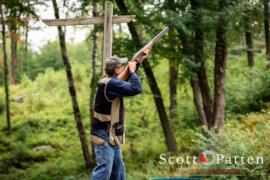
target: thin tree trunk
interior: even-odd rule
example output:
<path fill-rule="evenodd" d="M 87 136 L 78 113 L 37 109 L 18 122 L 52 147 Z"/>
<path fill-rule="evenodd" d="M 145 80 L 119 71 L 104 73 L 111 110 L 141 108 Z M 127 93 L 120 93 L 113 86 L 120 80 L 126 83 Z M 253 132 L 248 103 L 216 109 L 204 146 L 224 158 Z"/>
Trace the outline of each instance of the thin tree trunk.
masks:
<path fill-rule="evenodd" d="M 17 80 L 17 38 L 16 25 L 13 25 L 16 27 L 12 27 L 10 30 L 11 42 L 10 46 L 11 44 L 11 73 L 12 81 L 11 79 L 12 84 L 16 84 Z"/>
<path fill-rule="evenodd" d="M 177 103 L 177 71 L 178 62 L 177 59 L 170 59 L 169 64 L 169 78 L 170 96 L 170 117 L 172 118 L 176 117 L 177 113 L 176 111 Z"/>
<path fill-rule="evenodd" d="M 9 96 L 9 90 L 8 73 L 8 66 L 7 59 L 6 42 L 6 30 L 4 18 L 3 13 L 2 4 L 0 4 L 1 23 L 2 27 L 2 38 L 3 52 L 4 70 L 4 76 L 5 88 L 5 92 L 6 110 L 6 114 L 7 128 L 9 133 L 11 130 L 11 123 L 10 112 L 10 108 L 9 101 L 10 103 Z"/>
<path fill-rule="evenodd" d="M 28 51 L 28 42 L 29 28 L 29 20 L 26 21 L 25 30 L 25 47 L 24 51 L 25 49 L 26 59 L 27 57 L 28 53 L 27 55 Z M 27 17 L 31 16 L 30 15 L 30 13 L 27 13 Z M 30 2 L 28 2 L 28 6 L 30 6 Z"/>
<path fill-rule="evenodd" d="M 193 80 L 193 77 L 191 77 L 190 80 L 190 84 L 193 90 L 193 94 L 194 100 L 195 105 L 198 116 L 199 119 L 201 123 L 207 127 L 209 127 L 207 121 L 206 114 L 205 116 L 205 111 L 202 104 L 201 95 L 202 97 L 201 92 L 198 80 Z M 179 29 L 177 29 L 179 39 L 182 43 L 182 52 L 183 56 L 192 56 L 192 53 L 190 45 L 191 40 Z M 175 12 L 176 12 L 175 6 L 176 7 L 174 0 L 167 0 L 167 3 L 171 9 Z M 195 70 L 195 69 L 190 70 L 193 71 L 198 77 L 198 73 Z M 210 93 L 207 93 L 208 97 L 210 96 Z M 208 87 L 210 86 L 207 86 L 208 82 L 207 81 L 206 87 Z M 206 74 L 207 73 L 202 73 L 202 75 Z M 207 78 L 206 76 L 202 76 L 202 77 Z M 209 92 L 211 91 L 207 91 L 205 92 Z M 201 72 L 205 72 L 205 69 L 204 71 Z M 204 84 L 203 82 L 202 85 Z M 202 67 L 204 67 L 203 65 Z"/>
<path fill-rule="evenodd" d="M 201 22 L 201 16 L 197 10 L 200 8 L 200 1 L 196 0 L 192 0 L 191 3 L 191 7 L 194 11 L 193 15 L 194 23 L 195 36 L 194 43 L 194 58 L 195 62 L 200 66 L 195 69 L 195 71 L 197 74 L 203 102 L 203 105 L 208 124 L 209 125 L 213 123 L 213 103 L 211 95 L 210 87 L 209 86 L 208 79 L 205 67 L 204 52 L 204 33 L 199 22 Z"/>
<path fill-rule="evenodd" d="M 97 81 L 96 68 L 97 53 L 98 45 L 98 39 L 97 32 L 95 32 L 92 37 L 92 44 L 93 42 L 92 51 L 92 75 L 90 85 L 90 100 L 89 104 L 90 118 L 90 124 L 94 123 L 93 122 L 94 116 L 93 117 L 94 111 L 94 100 L 96 92 Z M 93 6 L 93 12 L 92 10 L 93 17 L 94 17 L 98 16 L 97 10 L 97 6 L 95 2 Z M 94 150 L 93 144 L 91 144 L 92 146 L 92 157 L 93 159 L 95 155 Z M 94 31 L 96 31 L 97 25 L 94 25 Z"/>
<path fill-rule="evenodd" d="M 169 78 L 170 96 L 170 118 L 174 118 L 177 117 L 177 85 L 178 67 L 179 64 L 177 58 L 173 57 L 171 57 L 169 61 Z M 175 44 L 179 43 L 180 44 L 175 38 L 175 31 L 171 30 L 170 32 L 169 30 L 169 36 L 172 47 L 170 48 L 174 48 L 175 46 Z M 172 0 L 166 0 L 165 2 L 166 4 L 164 5 L 168 6 L 169 10 L 176 11 L 176 7 L 174 1 Z"/>
<path fill-rule="evenodd" d="M 72 72 L 71 66 L 68 58 L 66 46 L 64 33 L 61 27 L 62 26 L 58 26 L 58 31 L 60 43 L 62 57 L 65 68 L 67 78 L 69 87 L 69 91 L 72 101 L 73 110 L 74 116 L 76 123 L 79 136 L 83 153 L 84 158 L 85 162 L 87 168 L 90 168 L 91 162 L 91 160 L 88 146 L 87 139 L 85 133 L 84 127 L 82 122 L 81 115 L 78 102 L 77 99 Z M 59 11 L 58 9 L 56 0 L 52 0 L 56 19 L 59 19 Z"/>
<path fill-rule="evenodd" d="M 23 60 L 24 62 L 26 73 L 30 78 L 30 75 L 28 71 L 29 71 L 29 67 L 27 66 L 29 66 L 28 61 L 28 40 L 29 30 L 29 26 L 28 21 L 25 26 L 25 38 L 24 53 L 24 60 Z"/>
<path fill-rule="evenodd" d="M 207 118 L 207 120 L 209 127 L 213 124 L 213 102 L 210 89 L 208 82 L 208 79 L 204 65 L 204 64 L 200 67 L 199 67 L 200 69 L 197 76 L 198 76 L 200 89 L 201 91 L 201 95 L 202 97 L 204 110 Z"/>
<path fill-rule="evenodd" d="M 224 11 L 226 4 L 226 0 L 219 0 L 219 12 L 221 13 L 219 17 L 219 22 L 216 33 L 216 41 L 215 58 L 214 79 L 214 127 L 213 127 L 216 133 L 222 132 L 223 130 L 224 123 L 225 109 L 225 82 L 226 70 L 227 48 L 227 22 L 226 17 L 224 13 Z"/>
<path fill-rule="evenodd" d="M 246 41 L 247 51 L 248 65 L 249 67 L 253 67 L 254 66 L 254 62 L 253 47 L 252 32 L 250 31 L 245 31 L 245 35 Z"/>
<path fill-rule="evenodd" d="M 209 127 L 208 124 L 204 109 L 202 103 L 201 96 L 201 92 L 198 80 L 191 80 L 190 82 L 193 92 L 193 99 L 197 112 L 199 119 L 202 125 L 208 128 Z"/>
<path fill-rule="evenodd" d="M 266 52 L 267 60 L 270 60 L 270 40 L 269 25 L 269 0 L 264 0 L 264 20 L 265 36 Z"/>
<path fill-rule="evenodd" d="M 193 77 L 191 77 L 190 80 L 190 84 L 192 88 L 193 92 L 193 98 L 196 109 L 198 116 L 199 119 L 201 123 L 207 127 L 209 127 L 205 113 L 203 106 L 202 100 L 201 97 L 201 92 L 198 80 L 193 80 Z M 178 31 L 180 41 L 181 39 L 182 45 L 182 50 L 183 56 L 191 56 L 192 53 L 190 45 L 191 44 L 189 39 L 184 35 L 183 34 L 179 29 Z M 195 69 L 192 69 L 192 70 L 196 75 Z"/>
<path fill-rule="evenodd" d="M 25 29 L 26 27 L 25 38 L 25 54 L 29 53 L 28 52 L 28 41 L 29 29 L 28 22 L 26 26 Z"/>
<path fill-rule="evenodd" d="M 155 78 L 152 70 L 148 61 L 144 59 L 143 63 L 143 67 L 147 77 L 149 84 L 150 88 L 152 92 L 155 103 L 159 117 L 163 130 L 167 147 L 169 151 L 173 152 L 177 151 L 177 147 L 175 138 L 172 131 L 171 127 L 165 108 L 161 94 L 160 89 L 159 89 Z M 141 48 L 142 46 L 142 42 L 141 42 L 137 31 L 136 30 L 134 22 L 129 22 L 131 23 L 128 23 L 129 30 L 131 34 L 134 43 L 137 49 Z M 124 1 L 122 0 L 116 0 L 116 2 L 122 14 L 126 15 L 129 14 L 128 10 Z"/>
<path fill-rule="evenodd" d="M 245 17 L 245 37 L 246 43 L 247 53 L 248 65 L 249 67 L 253 67 L 254 65 L 254 61 L 253 48 L 253 44 L 252 33 L 250 23 L 250 19 L 249 17 Z M 245 13 L 248 14 L 248 12 Z"/>

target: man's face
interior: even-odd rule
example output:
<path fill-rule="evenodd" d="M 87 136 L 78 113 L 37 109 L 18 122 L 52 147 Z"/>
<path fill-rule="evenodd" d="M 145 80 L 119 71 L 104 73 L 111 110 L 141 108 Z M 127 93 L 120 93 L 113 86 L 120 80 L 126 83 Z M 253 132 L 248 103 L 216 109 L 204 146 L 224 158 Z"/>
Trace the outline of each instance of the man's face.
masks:
<path fill-rule="evenodd" d="M 114 74 L 117 76 L 124 70 L 124 66 L 122 65 L 118 67 L 114 70 Z"/>

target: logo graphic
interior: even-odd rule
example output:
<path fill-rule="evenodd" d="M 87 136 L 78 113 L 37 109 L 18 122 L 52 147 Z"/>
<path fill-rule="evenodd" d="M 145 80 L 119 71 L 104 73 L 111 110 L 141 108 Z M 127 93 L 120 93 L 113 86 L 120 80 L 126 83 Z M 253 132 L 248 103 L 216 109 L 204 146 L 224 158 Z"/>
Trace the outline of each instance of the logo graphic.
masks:
<path fill-rule="evenodd" d="M 162 165 L 167 164 L 171 165 L 176 164 L 183 165 L 183 164 L 187 165 L 194 164 L 194 165 L 201 164 L 205 166 L 210 166 L 222 164 L 226 164 L 230 165 L 235 164 L 263 164 L 263 160 L 264 160 L 262 156 L 242 156 L 228 155 L 220 153 L 216 153 L 215 151 L 211 150 L 204 150 L 196 156 L 173 156 L 165 154 L 160 154 L 159 159 L 160 157 L 160 159 L 159 163 Z"/>
<path fill-rule="evenodd" d="M 210 166 L 214 164 L 215 162 L 216 164 L 216 153 L 214 151 L 210 150 L 206 150 L 202 152 L 202 154 L 201 152 L 199 156 L 199 160 L 201 163 L 202 164 L 206 166 Z"/>

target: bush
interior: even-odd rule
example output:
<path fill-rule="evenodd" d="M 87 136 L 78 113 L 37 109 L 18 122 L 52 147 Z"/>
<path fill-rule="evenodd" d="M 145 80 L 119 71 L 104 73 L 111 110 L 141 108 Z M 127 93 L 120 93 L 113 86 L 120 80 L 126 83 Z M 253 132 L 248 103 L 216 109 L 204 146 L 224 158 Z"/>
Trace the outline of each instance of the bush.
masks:
<path fill-rule="evenodd" d="M 226 91 L 226 106 L 227 114 L 232 113 L 236 114 L 237 113 L 243 114 L 254 111 L 259 111 L 267 107 L 268 102 L 270 102 L 270 72 L 266 68 L 266 63 L 264 56 L 260 55 L 256 59 L 256 65 L 252 69 L 246 66 L 240 66 L 239 64 L 243 62 L 236 62 L 239 61 L 247 61 L 244 59 L 232 60 L 234 64 L 231 64 L 230 68 L 228 68 L 227 78 Z"/>
<path fill-rule="evenodd" d="M 224 154 L 225 156 L 252 157 L 263 157 L 263 164 L 236 163 L 228 164 L 219 164 L 214 166 L 210 166 L 209 168 L 238 169 L 242 170 L 247 174 L 242 179 L 269 179 L 270 175 L 269 168 L 270 170 L 270 159 L 269 155 L 270 151 L 270 142 L 265 138 L 270 136 L 270 124 L 269 120 L 270 116 L 270 113 L 266 113 L 265 115 L 252 114 L 242 119 L 242 123 L 238 123 L 237 121 L 233 121 L 226 125 L 224 133 L 221 135 L 217 135 L 209 131 L 208 130 L 209 137 L 206 137 L 200 134 L 197 134 L 198 139 L 194 140 L 195 144 L 195 147 L 200 147 L 201 150 L 210 149 L 218 153 Z M 230 178 L 235 178 L 235 175 Z M 227 175 L 226 178 L 229 179 Z M 221 176 L 219 179 L 222 179 Z M 219 178 L 212 178 L 217 179 Z"/>

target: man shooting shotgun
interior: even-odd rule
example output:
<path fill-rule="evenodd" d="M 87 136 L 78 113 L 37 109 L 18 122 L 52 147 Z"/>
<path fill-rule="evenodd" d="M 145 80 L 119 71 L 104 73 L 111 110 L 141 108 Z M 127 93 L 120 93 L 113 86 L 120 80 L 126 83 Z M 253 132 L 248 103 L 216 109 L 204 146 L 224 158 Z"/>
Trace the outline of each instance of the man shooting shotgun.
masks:
<path fill-rule="evenodd" d="M 124 143 L 125 139 L 125 131 L 124 108 L 123 97 L 138 95 L 142 90 L 141 83 L 136 73 L 137 67 L 137 63 L 141 63 L 148 57 L 154 43 L 164 35 L 169 30 L 166 28 L 156 36 L 140 50 L 136 53 L 126 67 L 122 65 L 127 62 L 127 58 L 121 58 L 117 56 L 112 56 L 106 60 L 105 69 L 105 75 L 103 75 L 99 81 L 97 94 L 96 95 L 94 109 L 94 119 L 91 128 L 91 140 L 94 146 L 97 164 L 92 173 L 92 180 L 125 180 L 125 169 L 122 157 L 120 145 Z"/>

